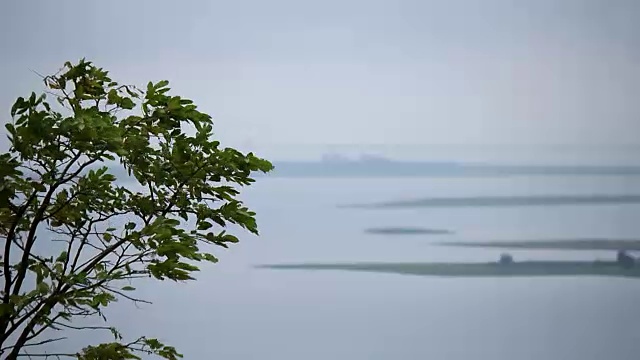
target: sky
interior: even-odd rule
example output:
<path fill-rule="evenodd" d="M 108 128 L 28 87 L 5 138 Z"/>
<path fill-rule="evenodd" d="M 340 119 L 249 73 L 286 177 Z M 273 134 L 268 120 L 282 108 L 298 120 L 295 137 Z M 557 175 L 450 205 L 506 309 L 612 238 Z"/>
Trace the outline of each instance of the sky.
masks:
<path fill-rule="evenodd" d="M 150 80 L 169 79 L 176 94 L 191 98 L 217 121 L 215 131 L 224 142 L 234 146 L 264 148 L 287 145 L 348 144 L 414 144 L 425 145 L 458 144 L 565 145 L 640 144 L 637 122 L 640 118 L 640 30 L 637 24 L 640 2 L 633 0 L 467 0 L 431 1 L 426 0 L 228 1 L 193 0 L 180 2 L 161 0 L 117 1 L 79 1 L 9 0 L 0 4 L 0 105 L 4 122 L 14 98 L 42 88 L 38 78 L 31 70 L 47 74 L 55 72 L 65 61 L 85 57 L 106 69 L 120 83 L 143 84 Z"/>

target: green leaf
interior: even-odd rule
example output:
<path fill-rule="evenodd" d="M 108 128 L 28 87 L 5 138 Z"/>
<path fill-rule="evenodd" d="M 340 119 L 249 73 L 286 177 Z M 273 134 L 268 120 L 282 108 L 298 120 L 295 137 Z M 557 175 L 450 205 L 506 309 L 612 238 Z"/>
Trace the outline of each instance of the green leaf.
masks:
<path fill-rule="evenodd" d="M 198 224 L 198 230 L 206 230 L 212 227 L 213 225 L 210 223 L 206 221 L 200 221 Z"/>
<path fill-rule="evenodd" d="M 10 314 L 13 312 L 13 307 L 11 304 L 1 303 L 0 304 L 0 317 Z"/>
<path fill-rule="evenodd" d="M 167 80 L 161 80 L 163 81 L 159 81 L 154 87 L 157 91 L 158 90 L 165 87 L 169 85 L 169 81 Z"/>
<path fill-rule="evenodd" d="M 223 236 L 222 240 L 225 242 L 238 243 L 239 241 L 239 239 L 237 237 L 230 234 L 227 234 Z"/>
<path fill-rule="evenodd" d="M 206 253 L 204 255 L 203 253 L 203 258 L 207 261 L 214 263 L 217 263 L 218 261 L 218 259 L 214 256 L 212 254 Z"/>
<path fill-rule="evenodd" d="M 15 127 L 13 124 L 6 124 L 5 127 L 9 133 L 13 136 L 15 136 L 16 132 Z"/>
<path fill-rule="evenodd" d="M 63 262 L 67 261 L 67 259 L 68 255 L 66 251 L 64 251 L 57 257 L 56 262 Z"/>
<path fill-rule="evenodd" d="M 123 98 L 119 105 L 124 109 L 130 110 L 134 108 L 135 107 L 135 103 L 129 98 Z"/>
<path fill-rule="evenodd" d="M 132 291 L 137 290 L 134 287 L 130 286 L 125 286 L 121 288 L 121 290 L 126 291 Z"/>
<path fill-rule="evenodd" d="M 36 287 L 37 292 L 41 294 L 45 294 L 49 292 L 50 287 L 49 286 L 46 282 L 39 282 Z"/>
<path fill-rule="evenodd" d="M 12 117 L 13 117 L 17 114 L 18 110 L 22 109 L 24 106 L 25 101 L 24 98 L 20 97 L 18 97 L 16 101 L 12 107 L 10 112 Z"/>
<path fill-rule="evenodd" d="M 120 98 L 115 89 L 112 89 L 108 92 L 107 97 L 107 103 L 110 104 L 118 104 Z"/>

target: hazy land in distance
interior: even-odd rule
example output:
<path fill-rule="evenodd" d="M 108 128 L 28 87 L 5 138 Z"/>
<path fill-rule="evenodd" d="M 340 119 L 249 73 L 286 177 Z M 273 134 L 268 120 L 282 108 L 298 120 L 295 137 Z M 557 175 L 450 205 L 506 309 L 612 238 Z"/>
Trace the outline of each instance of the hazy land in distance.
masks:
<path fill-rule="evenodd" d="M 579 165 L 501 165 L 449 162 L 401 161 L 382 159 L 369 159 L 367 160 L 311 161 L 273 161 L 274 170 L 268 174 L 259 176 L 276 177 L 414 177 L 496 177 L 519 176 L 640 176 L 640 166 Z"/>
<path fill-rule="evenodd" d="M 640 194 L 636 195 L 632 194 L 626 194 L 622 195 L 549 195 L 527 196 L 488 196 L 466 197 L 450 197 L 428 198 L 384 202 L 365 204 L 358 204 L 338 205 L 338 207 L 345 208 L 378 209 L 393 208 L 441 207 L 509 207 L 532 206 L 551 206 L 574 205 L 602 205 L 625 204 L 640 204 Z"/>
<path fill-rule="evenodd" d="M 458 247 L 481 248 L 521 249 L 531 249 L 578 250 L 600 250 L 623 251 L 640 251 L 640 240 L 622 239 L 564 239 L 560 240 L 540 240 L 506 241 L 474 242 L 441 242 L 435 243 L 435 245 L 442 246 Z"/>
<path fill-rule="evenodd" d="M 526 261 L 507 264 L 500 264 L 496 262 L 486 263 L 365 263 L 321 264 L 317 263 L 261 265 L 257 268 L 277 270 L 354 271 L 437 277 L 459 277 L 464 278 L 475 277 L 548 277 L 552 276 L 573 277 L 578 276 L 595 277 L 612 277 L 635 278 L 640 277 L 640 268 L 623 269 L 616 261 Z"/>

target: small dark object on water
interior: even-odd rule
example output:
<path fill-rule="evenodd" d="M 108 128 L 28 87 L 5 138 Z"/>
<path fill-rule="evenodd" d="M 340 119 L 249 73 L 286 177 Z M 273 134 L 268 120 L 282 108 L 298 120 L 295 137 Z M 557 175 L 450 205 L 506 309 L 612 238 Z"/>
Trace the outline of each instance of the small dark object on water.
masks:
<path fill-rule="evenodd" d="M 506 253 L 502 253 L 500 257 L 499 263 L 502 265 L 512 264 L 514 261 L 512 255 Z"/>
<path fill-rule="evenodd" d="M 617 261 L 619 265 L 623 268 L 627 269 L 632 268 L 636 265 L 635 264 L 636 259 L 630 255 L 628 255 L 626 251 L 620 250 L 617 254 Z"/>

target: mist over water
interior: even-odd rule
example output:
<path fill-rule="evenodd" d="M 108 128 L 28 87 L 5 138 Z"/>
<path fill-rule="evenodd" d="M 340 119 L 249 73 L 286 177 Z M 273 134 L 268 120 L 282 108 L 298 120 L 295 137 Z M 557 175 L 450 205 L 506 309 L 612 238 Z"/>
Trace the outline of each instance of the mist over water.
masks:
<path fill-rule="evenodd" d="M 338 203 L 364 203 L 416 197 L 486 196 L 564 194 L 640 193 L 640 185 L 618 178 L 548 178 L 472 179 L 307 179 L 263 178 L 245 192 L 243 197 L 257 213 L 262 237 L 244 237 L 239 245 L 220 253 L 221 263 L 206 268 L 195 283 L 174 285 L 167 283 L 138 286 L 143 296 L 154 299 L 154 305 L 140 310 L 126 303 L 110 317 L 123 325 L 125 331 L 133 334 L 145 332 L 173 342 L 188 358 L 279 359 L 402 359 L 425 358 L 462 360 L 479 359 L 542 359 L 599 360 L 604 358 L 631 359 L 637 355 L 636 344 L 640 337 L 640 314 L 636 311 L 640 296 L 640 282 L 632 279 L 590 277 L 524 278 L 438 278 L 362 272 L 255 269 L 255 265 L 289 263 L 413 262 L 484 262 L 497 260 L 503 249 L 433 247 L 432 242 L 589 238 L 634 239 L 640 234 L 638 219 L 639 204 L 571 205 L 552 207 L 410 208 L 369 211 L 336 208 Z M 509 250 L 516 260 L 614 260 L 614 251 L 514 250 Z M 453 233 L 406 236 L 367 234 L 365 228 L 399 226 L 447 229 Z"/>

